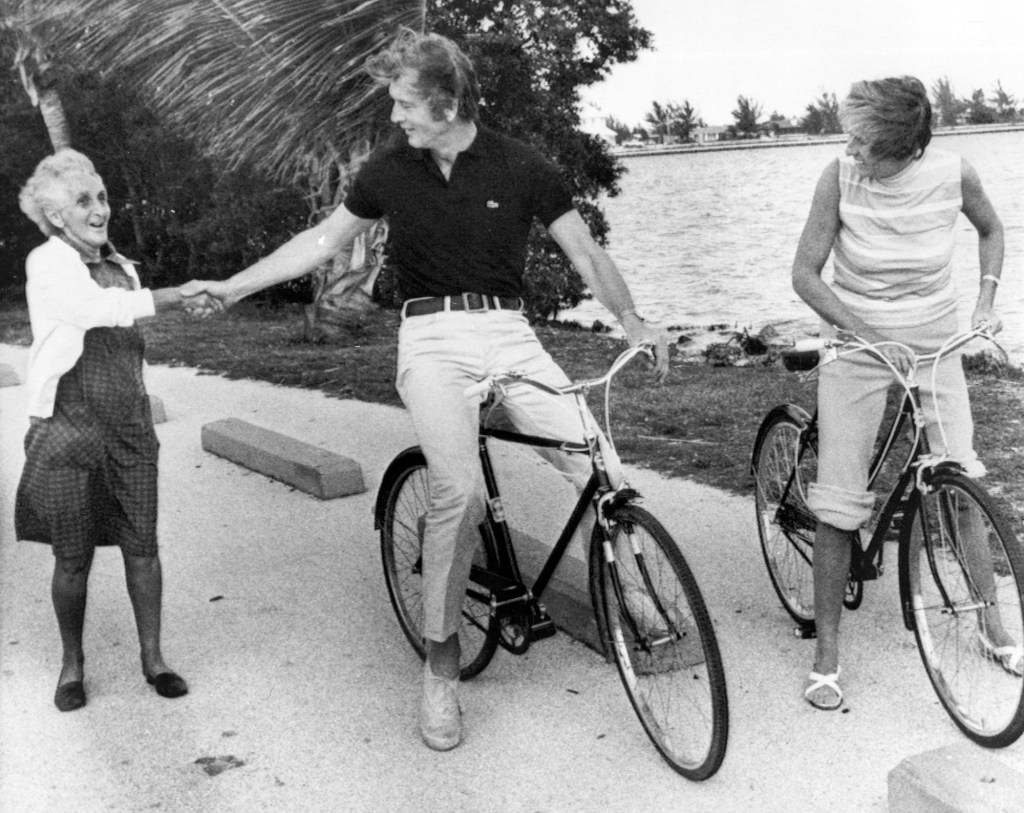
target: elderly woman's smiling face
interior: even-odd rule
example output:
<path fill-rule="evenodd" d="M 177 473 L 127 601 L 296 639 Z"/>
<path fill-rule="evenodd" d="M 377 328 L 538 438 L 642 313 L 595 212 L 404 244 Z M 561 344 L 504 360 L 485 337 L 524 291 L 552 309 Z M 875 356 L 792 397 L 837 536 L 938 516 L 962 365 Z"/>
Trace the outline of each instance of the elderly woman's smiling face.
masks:
<path fill-rule="evenodd" d="M 77 173 L 67 177 L 63 204 L 54 209 L 48 209 L 46 213 L 51 222 L 60 230 L 65 240 L 84 253 L 93 254 L 107 243 L 110 212 L 105 186 L 98 176 L 87 173 Z"/>

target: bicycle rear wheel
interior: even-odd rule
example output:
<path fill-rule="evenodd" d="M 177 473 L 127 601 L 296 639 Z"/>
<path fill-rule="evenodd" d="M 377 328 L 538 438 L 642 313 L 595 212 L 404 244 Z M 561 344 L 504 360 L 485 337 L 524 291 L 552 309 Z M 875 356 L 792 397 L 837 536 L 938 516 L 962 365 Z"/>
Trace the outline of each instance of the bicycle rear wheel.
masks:
<path fill-rule="evenodd" d="M 599 524 L 595 528 L 590 551 L 590 586 L 601 631 L 606 635 L 626 691 L 643 727 L 664 759 L 675 771 L 692 780 L 705 780 L 719 769 L 726 751 L 728 728 L 728 706 L 724 670 L 712 623 L 693 574 L 671 537 L 654 517 L 639 507 L 628 505 L 613 510 L 610 536 Z"/>
<path fill-rule="evenodd" d="M 901 566 L 922 661 L 938 697 L 957 726 L 971 739 L 985 747 L 1003 747 L 1015 742 L 1024 730 L 1024 682 L 1009 658 L 1004 663 L 992 649 L 996 647 L 1024 645 L 1024 600 L 1020 583 L 1024 572 L 1024 553 L 1008 524 L 998 514 L 986 492 L 977 483 L 955 470 L 934 472 L 927 495 L 913 491 L 901 543 Z"/>
<path fill-rule="evenodd" d="M 427 464 L 421 452 L 414 450 L 406 452 L 397 467 L 393 464 L 381 485 L 380 540 L 385 577 L 392 605 L 404 634 L 421 658 L 425 658 L 426 652 L 423 630 L 422 539 L 424 521 L 429 501 Z M 463 605 L 463 622 L 458 632 L 461 649 L 460 668 L 461 679 L 468 680 L 481 672 L 491 660 L 498 646 L 499 624 L 491 616 L 486 596 L 471 583 Z M 491 569 L 494 565 L 494 556 L 489 542 L 482 539 L 476 554 L 477 563 Z"/>
<path fill-rule="evenodd" d="M 803 409 L 791 405 L 773 409 L 763 421 L 756 438 L 751 465 L 755 481 L 755 503 L 761 548 L 772 584 L 783 606 L 793 619 L 803 626 L 812 624 L 814 620 L 813 575 L 813 548 L 818 521 L 806 504 L 807 486 L 815 479 L 817 470 L 817 446 L 814 439 L 805 444 L 802 454 L 800 448 L 801 436 L 811 418 Z"/>

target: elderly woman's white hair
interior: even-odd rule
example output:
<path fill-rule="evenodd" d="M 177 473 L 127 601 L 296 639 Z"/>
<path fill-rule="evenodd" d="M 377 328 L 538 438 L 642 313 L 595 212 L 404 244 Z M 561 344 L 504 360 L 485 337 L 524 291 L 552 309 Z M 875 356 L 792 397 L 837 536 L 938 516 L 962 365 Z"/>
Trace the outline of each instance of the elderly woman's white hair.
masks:
<path fill-rule="evenodd" d="M 85 174 L 100 177 L 90 159 L 78 151 L 68 148 L 64 148 L 40 161 L 33 174 L 21 189 L 19 196 L 19 205 L 22 211 L 40 228 L 45 236 L 57 235 L 61 231 L 52 224 L 45 214 L 46 210 L 58 209 L 67 204 L 69 191 L 68 178 Z"/>

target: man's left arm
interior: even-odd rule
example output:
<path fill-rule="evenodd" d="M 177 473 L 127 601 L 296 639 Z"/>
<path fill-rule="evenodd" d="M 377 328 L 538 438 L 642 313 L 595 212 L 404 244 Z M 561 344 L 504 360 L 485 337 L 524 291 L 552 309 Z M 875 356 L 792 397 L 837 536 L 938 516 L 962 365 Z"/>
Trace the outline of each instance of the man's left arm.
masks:
<path fill-rule="evenodd" d="M 548 226 L 548 231 L 562 249 L 593 294 L 621 323 L 631 344 L 654 343 L 656 379 L 660 384 L 668 373 L 669 360 L 666 333 L 656 325 L 645 322 L 637 313 L 629 290 L 613 260 L 593 238 L 588 227 L 578 212 L 574 209 L 559 217 Z"/>

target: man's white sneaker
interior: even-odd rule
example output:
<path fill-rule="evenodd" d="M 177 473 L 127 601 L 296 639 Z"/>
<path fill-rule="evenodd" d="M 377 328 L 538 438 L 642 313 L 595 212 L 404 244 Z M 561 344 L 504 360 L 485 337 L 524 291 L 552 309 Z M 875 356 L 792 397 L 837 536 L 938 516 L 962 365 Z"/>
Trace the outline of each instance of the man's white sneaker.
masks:
<path fill-rule="evenodd" d="M 421 737 L 427 746 L 438 751 L 445 751 L 453 749 L 460 743 L 462 734 L 461 713 L 457 697 L 458 680 L 436 676 L 432 671 L 428 660 L 424 665 L 424 682 L 420 718 Z"/>

